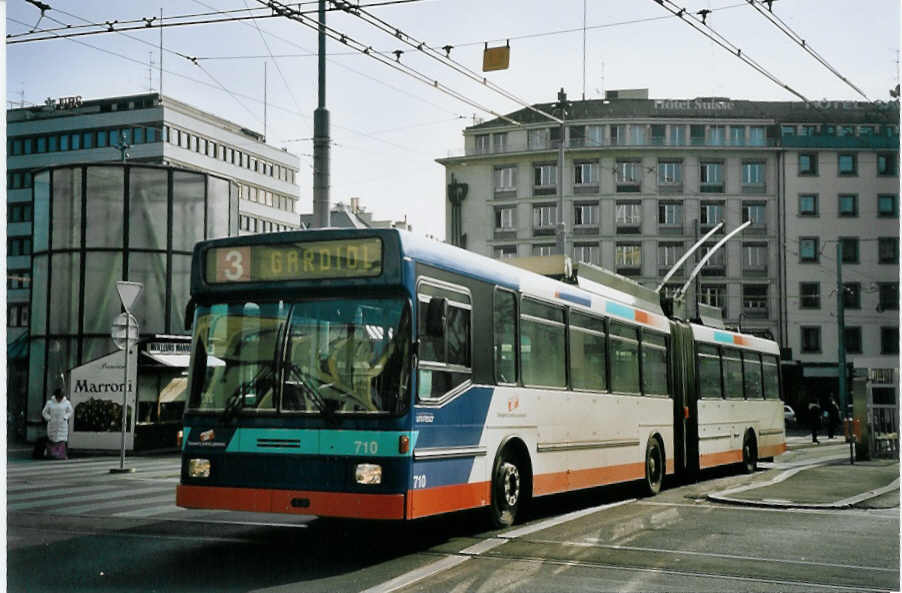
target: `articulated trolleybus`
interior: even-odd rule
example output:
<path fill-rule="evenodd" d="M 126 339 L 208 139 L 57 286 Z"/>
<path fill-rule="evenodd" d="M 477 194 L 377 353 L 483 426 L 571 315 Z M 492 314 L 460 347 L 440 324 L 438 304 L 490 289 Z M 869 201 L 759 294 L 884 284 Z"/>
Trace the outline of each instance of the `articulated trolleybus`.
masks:
<path fill-rule="evenodd" d="M 199 243 L 194 250 L 192 273 L 193 342 L 177 504 L 183 507 L 378 519 L 410 519 L 487 506 L 496 525 L 510 525 L 528 498 L 626 481 L 642 481 L 652 495 L 659 490 L 665 475 L 691 475 L 703 468 L 735 463 L 752 472 L 758 460 L 785 451 L 777 344 L 772 341 L 667 317 L 654 292 L 592 266 L 564 282 L 398 230 L 346 230 L 328 229 L 219 239 Z"/>

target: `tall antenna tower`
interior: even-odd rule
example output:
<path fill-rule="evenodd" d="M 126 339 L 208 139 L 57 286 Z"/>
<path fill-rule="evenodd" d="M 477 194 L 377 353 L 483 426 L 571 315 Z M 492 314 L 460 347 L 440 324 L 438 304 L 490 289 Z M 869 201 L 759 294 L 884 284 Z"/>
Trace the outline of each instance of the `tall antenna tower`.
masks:
<path fill-rule="evenodd" d="M 148 57 L 147 88 L 149 92 L 153 90 L 152 78 L 153 72 L 153 68 L 155 64 L 153 57 L 153 52 L 149 50 Z"/>

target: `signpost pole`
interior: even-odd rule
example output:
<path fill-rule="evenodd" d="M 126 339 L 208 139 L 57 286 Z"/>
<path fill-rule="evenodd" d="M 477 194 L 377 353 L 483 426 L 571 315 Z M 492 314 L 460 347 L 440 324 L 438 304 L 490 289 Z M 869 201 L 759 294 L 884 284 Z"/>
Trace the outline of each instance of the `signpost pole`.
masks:
<path fill-rule="evenodd" d="M 129 473 L 134 472 L 134 468 L 126 468 L 124 464 L 125 456 L 125 437 L 127 429 L 127 410 L 129 386 L 129 354 L 133 345 L 130 330 L 133 318 L 130 312 L 130 308 L 143 291 L 143 283 L 119 281 L 117 285 L 117 290 L 125 312 L 124 317 L 125 332 L 124 355 L 125 359 L 124 366 L 124 373 L 121 422 L 120 466 L 116 468 L 111 468 L 109 473 Z M 116 327 L 114 322 L 113 338 L 116 338 Z M 138 336 L 134 336 L 136 343 Z M 137 323 L 135 323 L 137 333 Z"/>

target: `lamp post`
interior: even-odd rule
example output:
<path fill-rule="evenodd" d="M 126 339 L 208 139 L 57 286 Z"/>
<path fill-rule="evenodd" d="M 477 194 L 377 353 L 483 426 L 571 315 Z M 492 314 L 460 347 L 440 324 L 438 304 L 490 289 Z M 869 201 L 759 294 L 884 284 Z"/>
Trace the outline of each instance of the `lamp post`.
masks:
<path fill-rule="evenodd" d="M 134 468 L 128 468 L 124 467 L 125 451 L 125 436 L 127 429 L 127 409 L 129 385 L 129 355 L 132 348 L 136 346 L 139 333 L 139 328 L 134 316 L 130 313 L 130 309 L 143 291 L 143 283 L 120 281 L 117 284 L 117 291 L 125 312 L 114 321 L 112 332 L 112 337 L 117 346 L 124 351 L 124 377 L 122 393 L 120 464 L 118 468 L 111 468 L 109 473 L 129 473 L 134 472 Z M 134 325 L 134 332 L 130 331 Z"/>

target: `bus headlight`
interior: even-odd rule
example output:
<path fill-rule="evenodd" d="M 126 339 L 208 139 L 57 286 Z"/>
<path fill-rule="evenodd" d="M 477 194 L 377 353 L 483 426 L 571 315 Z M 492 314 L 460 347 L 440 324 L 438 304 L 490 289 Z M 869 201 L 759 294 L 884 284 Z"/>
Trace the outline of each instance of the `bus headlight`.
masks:
<path fill-rule="evenodd" d="M 382 470 L 381 465 L 373 464 L 357 464 L 355 474 L 357 483 L 362 484 L 381 484 L 382 478 Z"/>
<path fill-rule="evenodd" d="M 211 465 L 209 459 L 197 458 L 189 459 L 188 464 L 188 476 L 192 478 L 209 478 Z"/>

